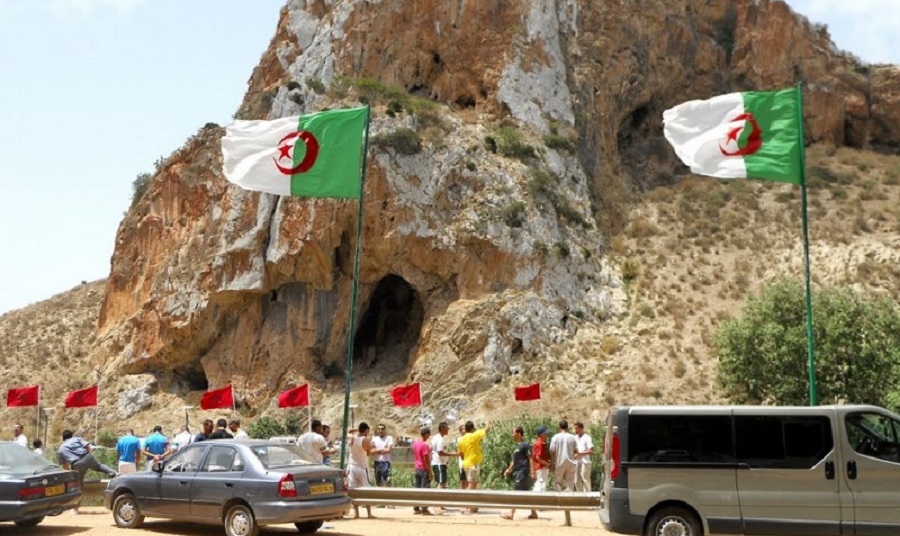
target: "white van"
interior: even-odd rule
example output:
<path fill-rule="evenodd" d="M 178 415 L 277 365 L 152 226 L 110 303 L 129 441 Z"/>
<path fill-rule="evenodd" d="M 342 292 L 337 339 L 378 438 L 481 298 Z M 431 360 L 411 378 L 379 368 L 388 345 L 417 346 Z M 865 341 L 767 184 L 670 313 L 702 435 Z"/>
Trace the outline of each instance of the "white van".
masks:
<path fill-rule="evenodd" d="M 603 445 L 605 463 L 600 518 L 609 531 L 648 536 L 698 536 L 705 534 L 820 536 L 900 534 L 900 416 L 879 407 L 858 405 L 805 407 L 675 406 L 614 407 L 610 410 Z"/>

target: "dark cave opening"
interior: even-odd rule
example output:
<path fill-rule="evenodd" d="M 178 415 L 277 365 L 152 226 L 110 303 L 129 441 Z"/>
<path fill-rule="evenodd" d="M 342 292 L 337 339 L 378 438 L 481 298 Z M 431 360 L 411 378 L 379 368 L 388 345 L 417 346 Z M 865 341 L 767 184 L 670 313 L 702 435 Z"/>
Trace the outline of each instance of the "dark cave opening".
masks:
<path fill-rule="evenodd" d="M 380 281 L 368 302 L 355 335 L 354 348 L 355 361 L 358 366 L 355 370 L 365 375 L 376 374 L 383 377 L 405 373 L 412 353 L 417 346 L 424 315 L 423 305 L 416 290 L 401 277 L 391 274 Z"/>
<path fill-rule="evenodd" d="M 179 366 L 172 369 L 172 376 L 179 385 L 188 391 L 206 391 L 209 387 L 209 383 L 204 370 L 199 360 L 198 361 Z"/>

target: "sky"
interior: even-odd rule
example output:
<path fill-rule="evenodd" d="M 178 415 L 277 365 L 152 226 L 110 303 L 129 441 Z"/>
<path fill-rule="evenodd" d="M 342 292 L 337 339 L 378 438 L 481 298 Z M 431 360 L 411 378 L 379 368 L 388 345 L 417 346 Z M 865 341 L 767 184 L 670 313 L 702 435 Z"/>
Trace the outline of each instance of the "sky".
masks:
<path fill-rule="evenodd" d="M 154 161 L 171 153 L 207 122 L 227 124 L 243 98 L 247 80 L 275 31 L 283 0 L 0 0 L 0 252 L 0 314 L 108 276 L 117 228 L 130 203 L 132 182 L 138 174 L 152 171 Z M 836 44 L 870 63 L 900 63 L 900 0 L 789 0 L 792 7 L 815 22 L 826 23 Z"/>

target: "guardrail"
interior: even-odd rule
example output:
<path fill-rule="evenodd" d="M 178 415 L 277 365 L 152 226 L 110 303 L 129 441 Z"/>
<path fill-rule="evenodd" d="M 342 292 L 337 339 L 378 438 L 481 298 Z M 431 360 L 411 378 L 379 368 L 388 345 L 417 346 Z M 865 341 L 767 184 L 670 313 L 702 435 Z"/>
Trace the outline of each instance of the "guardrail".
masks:
<path fill-rule="evenodd" d="M 600 492 L 549 492 L 474 490 L 432 488 L 428 489 L 376 487 L 352 488 L 348 493 L 355 505 L 368 506 L 382 505 L 405 506 L 434 506 L 454 508 L 506 508 L 544 510 L 563 510 L 566 515 L 565 526 L 571 526 L 570 511 L 584 511 L 599 510 L 601 502 Z"/>

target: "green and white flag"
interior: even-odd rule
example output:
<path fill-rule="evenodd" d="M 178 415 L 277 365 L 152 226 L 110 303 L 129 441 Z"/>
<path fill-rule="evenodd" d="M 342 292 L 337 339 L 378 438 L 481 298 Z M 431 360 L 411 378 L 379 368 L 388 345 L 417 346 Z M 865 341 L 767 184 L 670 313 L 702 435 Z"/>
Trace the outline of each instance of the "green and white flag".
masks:
<path fill-rule="evenodd" d="M 801 184 L 803 180 L 802 159 L 803 148 L 800 88 L 790 88 L 778 91 L 734 93 L 718 96 L 711 99 L 690 101 L 665 111 L 663 115 L 664 133 L 678 156 L 694 173 L 722 178 L 754 178 L 787 183 Z"/>
<path fill-rule="evenodd" d="M 369 116 L 368 106 L 350 109 L 332 110 L 301 116 L 287 117 L 269 121 L 248 121 L 238 120 L 226 126 L 226 134 L 222 141 L 224 176 L 231 182 L 245 189 L 274 194 L 323 198 L 360 198 L 362 161 Z"/>

